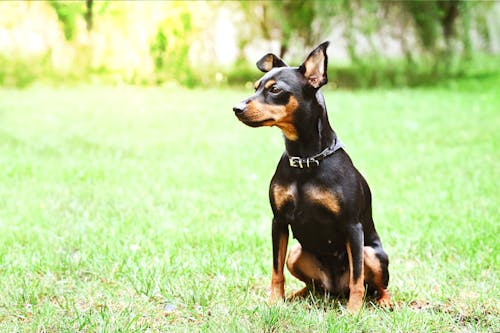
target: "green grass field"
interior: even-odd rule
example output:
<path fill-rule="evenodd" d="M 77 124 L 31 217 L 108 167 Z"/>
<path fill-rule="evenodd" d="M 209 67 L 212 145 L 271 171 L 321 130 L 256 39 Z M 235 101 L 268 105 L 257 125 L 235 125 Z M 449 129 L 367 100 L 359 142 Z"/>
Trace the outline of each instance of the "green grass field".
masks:
<path fill-rule="evenodd" d="M 359 170 L 365 175 L 373 191 L 375 223 L 391 260 L 390 290 L 396 307 L 390 313 L 368 303 L 358 316 L 346 313 L 346 300 L 314 298 L 268 307 L 266 289 L 271 276 L 271 213 L 268 203 L 268 183 L 284 147 L 280 131 L 274 128 L 251 129 L 238 122 L 231 111 L 232 105 L 249 95 L 251 90 L 179 90 L 170 88 L 94 87 L 52 88 L 37 86 L 24 90 L 0 90 L 0 332 L 155 332 L 489 332 L 500 332 L 499 280 L 500 160 L 500 77 L 490 77 L 481 81 L 469 80 L 432 88 L 364 91 L 325 91 L 331 121 Z M 302 286 L 287 273 L 286 289 L 287 293 Z"/>

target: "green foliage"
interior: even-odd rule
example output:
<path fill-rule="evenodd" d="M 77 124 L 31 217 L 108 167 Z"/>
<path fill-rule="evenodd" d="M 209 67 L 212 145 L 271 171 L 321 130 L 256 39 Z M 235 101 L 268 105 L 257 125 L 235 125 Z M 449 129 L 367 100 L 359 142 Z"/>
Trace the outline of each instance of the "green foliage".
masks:
<path fill-rule="evenodd" d="M 245 59 L 246 47 L 249 43 L 260 38 L 281 43 L 280 52 L 291 65 L 303 60 L 304 53 L 331 34 L 333 28 L 342 30 L 351 64 L 347 66 L 337 66 L 330 61 L 330 79 L 342 87 L 413 86 L 470 75 L 469 67 L 483 60 L 479 53 L 489 51 L 473 44 L 472 35 L 488 44 L 490 36 L 485 14 L 494 5 L 490 2 L 444 1 L 384 1 L 378 0 L 356 1 L 341 0 L 337 1 L 265 1 L 226 3 L 165 2 L 162 10 L 166 12 L 165 20 L 156 27 L 152 36 L 147 47 L 130 58 L 135 60 L 133 69 L 127 68 L 129 59 L 120 64 L 109 59 L 119 53 L 116 49 L 129 47 L 127 22 L 132 21 L 134 4 L 105 1 L 71 1 L 49 0 L 42 5 L 54 9 L 65 37 L 55 44 L 44 41 L 48 50 L 42 55 L 33 56 L 10 50 L 1 56 L 0 85 L 24 87 L 36 81 L 59 83 L 71 81 L 150 84 L 177 83 L 186 87 L 232 84 L 242 85 L 255 80 L 258 74 L 254 67 L 255 59 Z M 210 52 L 206 59 L 216 57 L 208 38 L 216 29 L 210 24 L 207 29 L 206 21 L 217 16 L 223 5 L 225 10 L 239 11 L 245 14 L 245 24 L 239 25 L 239 52 L 233 65 L 224 67 L 213 64 L 201 68 L 191 63 L 195 46 Z M 390 60 L 380 54 L 377 36 L 390 24 L 392 37 L 401 39 L 402 59 Z M 86 36 L 83 30 L 81 38 L 76 38 L 78 24 L 86 19 L 88 28 L 95 22 L 95 29 Z M 104 45 L 107 38 L 113 39 L 114 32 L 126 42 L 111 43 L 111 49 Z M 360 54 L 358 41 L 361 35 L 367 48 Z M 417 42 L 408 42 L 408 34 L 415 34 Z M 141 66 L 151 61 L 155 71 L 150 74 L 150 66 Z M 55 20 L 51 10 L 47 10 L 47 19 Z M 67 51 L 68 59 L 61 60 Z M 16 25 L 14 20 L 8 25 Z"/>
<path fill-rule="evenodd" d="M 0 63 L 2 63 L 2 66 L 0 66 L 0 86 L 9 87 L 18 87 L 22 88 L 28 86 L 36 80 L 37 74 L 33 70 L 36 66 L 32 60 L 28 61 L 24 61 L 20 57 L 14 58 L 5 56 L 0 54 Z"/>
<path fill-rule="evenodd" d="M 79 17 L 83 17 L 86 11 L 85 7 L 85 3 L 82 1 L 70 1 L 50 0 L 49 3 L 55 11 L 63 29 L 64 35 L 67 41 L 70 41 L 74 39 L 76 32 L 76 22 Z"/>
<path fill-rule="evenodd" d="M 331 27 L 330 19 L 337 8 L 336 3 L 332 3 L 318 0 L 304 1 L 284 0 L 286 1 L 261 1 L 251 2 L 243 1 L 239 2 L 240 8 L 242 10 L 251 26 L 255 26 L 259 34 L 266 39 L 276 39 L 276 31 L 278 32 L 281 45 L 279 56 L 284 57 L 291 48 L 299 46 L 310 47 L 326 37 Z M 249 41 L 245 40 L 243 44 Z"/>
<path fill-rule="evenodd" d="M 250 82 L 253 84 L 256 80 L 262 73 L 257 69 L 255 65 L 251 65 L 246 61 L 237 61 L 227 73 L 227 81 L 229 85 L 237 86 L 241 87 Z"/>
<path fill-rule="evenodd" d="M 465 74 L 459 70 L 453 73 L 446 71 L 437 71 L 433 64 L 408 66 L 404 60 L 396 61 L 388 61 L 381 59 L 374 59 L 371 61 L 360 61 L 349 66 L 330 67 L 329 74 L 330 80 L 336 87 L 352 89 L 360 88 L 389 87 L 411 87 L 431 85 L 444 80 L 453 80 Z"/>
<path fill-rule="evenodd" d="M 7 55 L 0 53 L 0 63 L 3 63 L 0 67 L 0 86 L 7 87 L 25 88 L 38 81 L 43 81 L 48 83 L 59 82 L 61 78 L 53 69 L 51 65 L 50 52 L 44 54 L 28 56 L 26 55 L 11 53 Z"/>
<path fill-rule="evenodd" d="M 282 57 L 285 55 L 292 43 L 292 38 L 302 38 L 307 46 L 311 41 L 309 37 L 311 35 L 310 31 L 316 15 L 313 1 L 299 1 L 287 0 L 285 1 L 277 2 L 273 1 L 269 2 L 269 6 L 276 12 L 275 16 L 281 29 L 281 42 L 282 44 L 280 54 Z"/>
<path fill-rule="evenodd" d="M 493 3 L 459 1 L 455 0 L 445 1 L 434 0 L 430 1 L 382 1 L 378 0 L 360 1 L 341 0 L 332 2 L 318 1 L 299 2 L 295 1 L 242 3 L 241 5 L 249 20 L 255 21 L 256 30 L 265 39 L 276 40 L 276 35 L 272 33 L 274 29 L 280 32 L 281 57 L 287 52 L 291 44 L 312 47 L 333 29 L 333 21 L 340 22 L 344 27 L 343 32 L 352 66 L 340 69 L 336 76 L 351 86 L 376 86 L 390 84 L 417 85 L 426 81 L 430 82 L 447 76 L 452 77 L 458 72 L 462 72 L 473 55 L 470 33 L 475 28 L 486 40 L 488 31 L 484 17 Z M 394 30 L 403 29 L 399 35 L 401 47 L 407 62 L 398 61 L 392 64 L 388 60 L 383 60 L 372 38 L 373 34 L 380 33 L 380 27 L 388 22 Z M 364 54 L 358 54 L 358 35 L 363 35 L 371 50 Z M 418 42 L 416 46 L 408 47 L 406 39 L 413 26 Z"/>
<path fill-rule="evenodd" d="M 156 83 L 160 83 L 166 81 L 174 81 L 189 87 L 195 86 L 198 82 L 195 72 L 191 69 L 189 59 L 189 53 L 195 30 L 192 21 L 191 13 L 186 9 L 182 7 L 178 8 L 172 7 L 172 14 L 167 17 L 160 25 L 154 39 L 151 42 L 150 53 L 153 58 L 155 67 Z"/>
<path fill-rule="evenodd" d="M 87 65 L 76 66 L 67 71 L 63 71 L 57 70 L 53 67 L 50 52 L 40 55 L 33 55 L 29 56 L 23 55 L 11 55 L 7 56 L 0 54 L 0 62 L 4 65 L 0 67 L 0 86 L 7 87 L 26 88 L 35 83 L 40 83 L 57 86 L 66 85 L 73 85 L 79 83 L 91 82 L 98 83 L 98 82 L 112 84 L 123 83 L 123 80 L 117 81 L 116 77 L 117 75 L 106 68 L 102 67 L 92 68 Z M 83 59 L 79 64 L 87 64 L 87 59 L 82 52 L 80 55 Z M 130 83 L 140 83 L 142 82 L 128 81 Z"/>
<path fill-rule="evenodd" d="M 405 1 L 400 3 L 408 10 L 412 17 L 413 17 L 418 35 L 422 42 L 423 47 L 428 50 L 432 50 L 436 47 L 436 43 L 440 35 L 440 11 L 436 1 Z"/>
<path fill-rule="evenodd" d="M 356 62 L 348 65 L 340 65 L 330 62 L 328 71 L 329 83 L 326 89 L 333 87 L 344 89 L 351 89 L 385 87 L 407 87 L 430 86 L 445 82 L 452 82 L 457 79 L 492 76 L 500 74 L 500 60 L 494 56 L 482 54 L 477 54 L 474 58 L 466 61 L 457 61 L 448 67 L 438 66 L 432 61 L 421 61 L 417 64 L 409 64 L 404 59 L 398 60 L 389 60 L 374 56 L 371 60 L 360 59 Z M 227 73 L 227 84 L 238 86 L 254 82 L 261 74 L 253 65 L 246 62 L 237 62 Z"/>

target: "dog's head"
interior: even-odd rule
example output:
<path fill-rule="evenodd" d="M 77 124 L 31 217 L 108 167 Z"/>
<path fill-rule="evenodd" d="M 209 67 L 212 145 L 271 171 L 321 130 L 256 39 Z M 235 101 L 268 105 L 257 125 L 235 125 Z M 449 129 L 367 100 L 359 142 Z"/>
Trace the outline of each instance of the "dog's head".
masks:
<path fill-rule="evenodd" d="M 307 104 L 315 100 L 317 90 L 327 82 L 327 66 L 328 60 L 326 52 L 329 42 L 324 42 L 311 52 L 302 65 L 298 67 L 290 67 L 279 57 L 271 53 L 265 55 L 257 62 L 257 66 L 264 74 L 255 84 L 255 94 L 233 107 L 233 111 L 240 121 L 251 127 L 270 126 L 278 126 L 289 140 L 297 140 L 296 123 L 296 114 L 301 105 L 307 106 L 303 108 L 308 110 Z"/>

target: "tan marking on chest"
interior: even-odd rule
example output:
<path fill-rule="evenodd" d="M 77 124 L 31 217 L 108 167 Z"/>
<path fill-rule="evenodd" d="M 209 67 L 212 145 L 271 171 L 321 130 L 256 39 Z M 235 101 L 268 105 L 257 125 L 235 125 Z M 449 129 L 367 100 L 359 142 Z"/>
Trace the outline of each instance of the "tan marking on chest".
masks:
<path fill-rule="evenodd" d="M 276 184 L 272 186 L 272 193 L 277 210 L 284 206 L 283 205 L 287 203 L 295 200 L 296 190 L 296 186 L 292 184 L 292 185 L 283 186 L 283 185 Z"/>
<path fill-rule="evenodd" d="M 305 194 L 306 198 L 315 204 L 320 205 L 326 208 L 333 213 L 337 215 L 340 211 L 340 204 L 339 200 L 336 195 L 332 192 L 323 188 L 315 186 L 310 186 L 306 189 Z"/>

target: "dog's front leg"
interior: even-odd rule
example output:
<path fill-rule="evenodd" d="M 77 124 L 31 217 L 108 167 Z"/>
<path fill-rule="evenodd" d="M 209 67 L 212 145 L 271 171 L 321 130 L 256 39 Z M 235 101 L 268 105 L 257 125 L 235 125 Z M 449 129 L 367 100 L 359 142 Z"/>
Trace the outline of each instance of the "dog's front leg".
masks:
<path fill-rule="evenodd" d="M 347 241 L 346 246 L 349 263 L 349 290 L 348 311 L 352 313 L 358 312 L 362 306 L 365 289 L 364 284 L 364 264 L 363 260 L 364 238 L 362 227 L 360 223 L 349 225 L 347 229 Z"/>
<path fill-rule="evenodd" d="M 273 258 L 273 264 L 270 299 L 269 300 L 271 304 L 284 300 L 284 266 L 286 257 L 289 234 L 287 225 L 274 217 L 272 227 Z"/>

